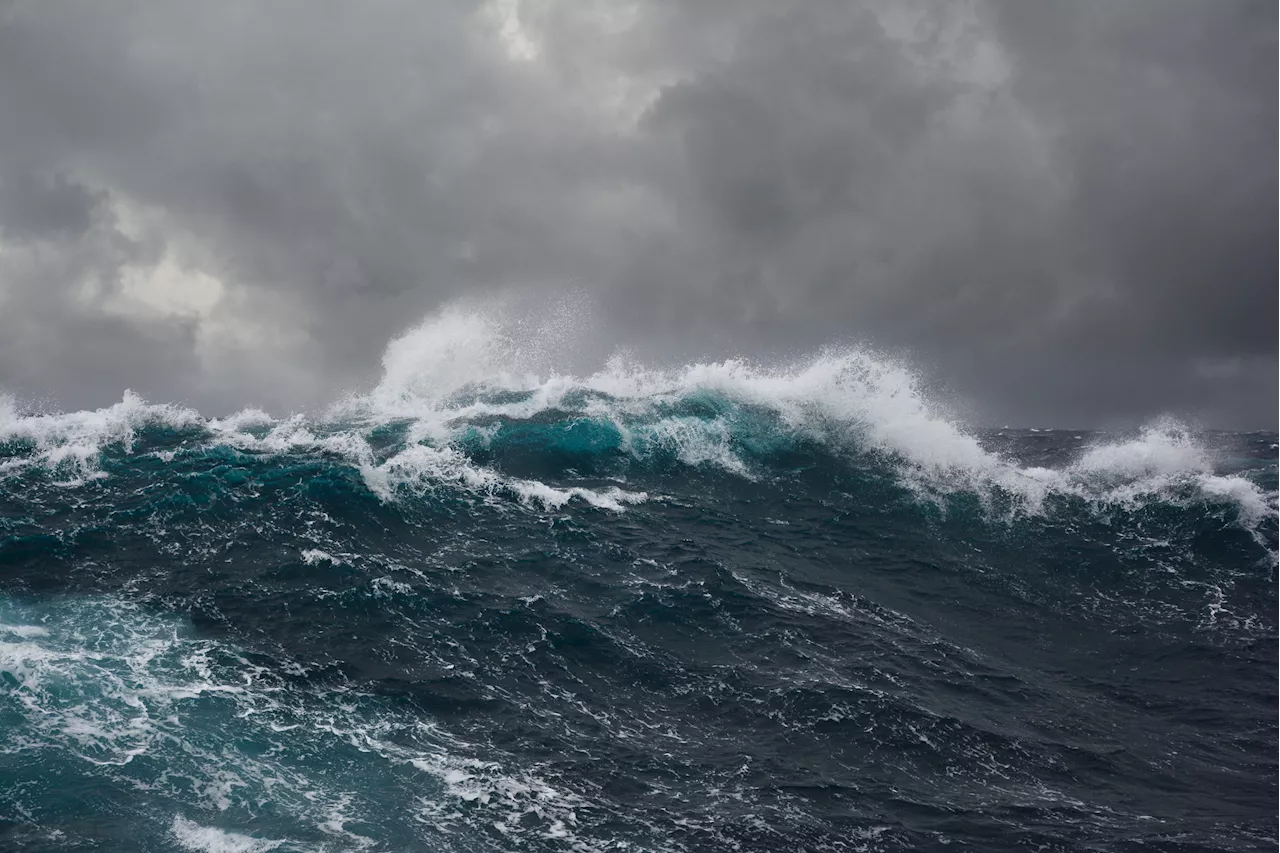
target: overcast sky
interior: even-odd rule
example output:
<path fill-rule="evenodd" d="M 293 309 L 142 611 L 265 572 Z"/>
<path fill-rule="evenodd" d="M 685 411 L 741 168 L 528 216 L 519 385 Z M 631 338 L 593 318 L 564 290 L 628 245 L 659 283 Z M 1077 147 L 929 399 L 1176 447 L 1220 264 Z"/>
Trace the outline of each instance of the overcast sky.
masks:
<path fill-rule="evenodd" d="M 252 403 L 278 412 L 315 405 L 375 379 L 385 342 L 452 298 L 513 290 L 536 297 L 572 288 L 589 295 L 599 336 L 646 351 L 695 356 L 768 355 L 857 340 L 907 356 L 985 422 L 1072 426 L 1117 425 L 1172 411 L 1213 426 L 1274 428 L 1277 421 L 1277 9 L 1274 0 L 1151 0 L 987 3 L 824 0 L 506 0 L 502 2 L 35 2 L 0 2 L 0 390 L 74 409 L 110 404 L 128 387 L 155 401 L 184 400 L 213 415 Z"/>

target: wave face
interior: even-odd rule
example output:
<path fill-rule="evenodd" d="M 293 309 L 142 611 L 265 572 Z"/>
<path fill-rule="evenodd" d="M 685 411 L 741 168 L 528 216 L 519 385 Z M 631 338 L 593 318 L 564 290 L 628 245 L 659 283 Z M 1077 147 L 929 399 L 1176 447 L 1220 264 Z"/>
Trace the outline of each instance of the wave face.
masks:
<path fill-rule="evenodd" d="M 1276 837 L 1276 434 L 1201 433 L 1167 420 L 1129 436 L 1063 430 L 964 430 L 929 401 L 911 371 L 865 351 L 834 349 L 778 369 L 735 361 L 656 369 L 617 356 L 593 373 L 559 372 L 556 328 L 460 307 L 441 314 L 387 347 L 382 382 L 318 415 L 279 419 L 254 410 L 219 419 L 129 395 L 102 411 L 39 415 L 0 400 L 0 847 L 22 850 L 903 850 L 936 849 L 1248 850 Z"/>

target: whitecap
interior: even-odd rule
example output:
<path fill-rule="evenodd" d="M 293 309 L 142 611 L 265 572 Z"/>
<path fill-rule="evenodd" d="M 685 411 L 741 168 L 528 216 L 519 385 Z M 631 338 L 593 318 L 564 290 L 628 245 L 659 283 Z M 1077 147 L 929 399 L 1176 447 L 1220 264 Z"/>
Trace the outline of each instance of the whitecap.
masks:
<path fill-rule="evenodd" d="M 171 833 L 179 845 L 184 849 L 201 853 L 263 853 L 280 847 L 284 842 L 277 840 L 263 839 L 199 824 L 180 815 L 175 815 L 171 828 Z"/>

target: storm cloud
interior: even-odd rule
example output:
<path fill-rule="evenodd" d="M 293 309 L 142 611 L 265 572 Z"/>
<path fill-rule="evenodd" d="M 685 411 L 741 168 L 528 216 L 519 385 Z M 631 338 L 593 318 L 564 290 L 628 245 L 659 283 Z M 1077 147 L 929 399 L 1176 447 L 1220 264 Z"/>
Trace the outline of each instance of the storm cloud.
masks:
<path fill-rule="evenodd" d="M 0 390 L 69 407 L 106 405 L 128 387 L 154 400 L 183 400 L 213 412 L 254 404 L 277 410 L 316 405 L 373 379 L 386 341 L 451 299 L 490 293 L 588 293 L 601 339 L 657 354 L 764 356 L 853 341 L 904 354 L 988 421 L 1081 426 L 1121 424 L 1172 411 L 1215 426 L 1275 427 L 1277 395 L 1277 15 L 1274 3 L 1226 0 L 1041 3 L 738 2 L 204 3 L 0 4 Z"/>

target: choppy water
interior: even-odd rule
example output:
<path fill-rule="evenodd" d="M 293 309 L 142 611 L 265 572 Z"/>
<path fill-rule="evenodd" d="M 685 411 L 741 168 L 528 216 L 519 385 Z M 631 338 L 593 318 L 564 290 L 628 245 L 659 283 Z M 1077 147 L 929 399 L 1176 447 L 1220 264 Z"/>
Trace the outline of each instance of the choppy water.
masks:
<path fill-rule="evenodd" d="M 1277 831 L 1276 434 L 1198 433 L 1167 420 L 1131 436 L 1052 430 L 965 431 L 933 409 L 908 371 L 856 351 L 835 351 L 774 371 L 735 361 L 656 371 L 616 360 L 592 375 L 525 374 L 522 350 L 491 316 L 454 310 L 391 345 L 382 384 L 320 416 L 277 419 L 250 410 L 222 420 L 128 396 L 111 409 L 48 416 L 0 406 L 0 845 L 13 850 L 382 851 L 451 850 L 1274 850 Z"/>

